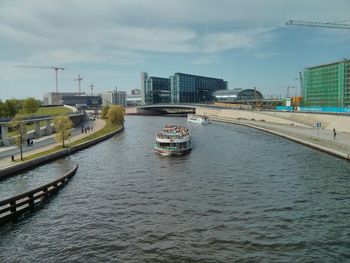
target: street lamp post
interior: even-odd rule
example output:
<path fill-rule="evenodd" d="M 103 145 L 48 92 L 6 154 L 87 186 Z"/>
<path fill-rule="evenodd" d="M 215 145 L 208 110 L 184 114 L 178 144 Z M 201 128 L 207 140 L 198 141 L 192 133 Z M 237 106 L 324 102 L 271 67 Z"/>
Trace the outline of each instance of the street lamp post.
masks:
<path fill-rule="evenodd" d="M 70 132 L 68 136 L 69 146 L 68 150 L 69 154 L 69 160 L 71 157 L 71 144 L 70 137 L 71 139 L 71 135 Z"/>

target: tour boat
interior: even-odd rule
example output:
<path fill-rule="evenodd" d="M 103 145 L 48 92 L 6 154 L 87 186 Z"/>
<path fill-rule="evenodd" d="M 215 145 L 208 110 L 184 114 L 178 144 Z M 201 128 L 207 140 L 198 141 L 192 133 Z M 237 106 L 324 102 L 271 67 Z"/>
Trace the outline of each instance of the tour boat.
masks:
<path fill-rule="evenodd" d="M 189 152 L 192 148 L 191 140 L 190 135 L 188 128 L 183 126 L 171 125 L 167 125 L 156 135 L 156 142 L 154 145 L 154 151 L 159 154 L 165 156 L 177 155 L 181 155 Z"/>
<path fill-rule="evenodd" d="M 187 117 L 187 121 L 195 123 L 202 124 L 204 125 L 209 124 L 209 118 L 206 116 L 202 115 L 188 114 Z"/>

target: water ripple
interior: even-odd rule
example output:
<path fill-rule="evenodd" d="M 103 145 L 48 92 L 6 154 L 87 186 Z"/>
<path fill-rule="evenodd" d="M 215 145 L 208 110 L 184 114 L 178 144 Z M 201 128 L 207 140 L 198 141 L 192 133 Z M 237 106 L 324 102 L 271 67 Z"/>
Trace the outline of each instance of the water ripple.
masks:
<path fill-rule="evenodd" d="M 30 215 L 23 217 L 16 223 L 0 227 L 0 261 L 9 262 L 216 262 L 344 262 L 350 257 L 349 252 L 350 243 L 349 206 L 350 169 L 347 162 L 277 137 L 248 128 L 226 124 L 213 124 L 205 127 L 189 124 L 193 138 L 194 149 L 189 155 L 172 158 L 162 158 L 152 152 L 154 136 L 161 127 L 168 123 L 184 124 L 183 118 L 153 118 L 127 117 L 125 132 L 107 141 L 74 155 L 68 159 L 49 164 L 0 183 L 0 197 L 5 197 L 48 181 L 65 172 L 77 161 L 80 165 L 77 174 L 61 192 Z"/>

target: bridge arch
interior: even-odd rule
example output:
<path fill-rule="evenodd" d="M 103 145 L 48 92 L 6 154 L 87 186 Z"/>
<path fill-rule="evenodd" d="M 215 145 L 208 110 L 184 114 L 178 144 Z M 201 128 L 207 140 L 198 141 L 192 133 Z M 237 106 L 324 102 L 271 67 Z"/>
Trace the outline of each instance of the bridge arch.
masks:
<path fill-rule="evenodd" d="M 138 106 L 136 109 L 137 114 L 146 115 L 157 115 L 176 114 L 181 115 L 191 113 L 195 113 L 196 111 L 196 107 L 195 105 L 185 104 L 154 104 L 152 105 L 148 105 Z"/>

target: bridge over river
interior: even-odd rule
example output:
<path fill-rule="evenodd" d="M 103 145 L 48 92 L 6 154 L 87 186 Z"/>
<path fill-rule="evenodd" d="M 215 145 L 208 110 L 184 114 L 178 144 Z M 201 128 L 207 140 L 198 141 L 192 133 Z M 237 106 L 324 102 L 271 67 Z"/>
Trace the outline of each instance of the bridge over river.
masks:
<path fill-rule="evenodd" d="M 136 114 L 143 115 L 166 115 L 173 114 L 182 115 L 190 113 L 195 113 L 196 109 L 196 105 L 186 104 L 154 104 L 150 105 L 145 105 L 136 107 L 135 112 Z"/>

